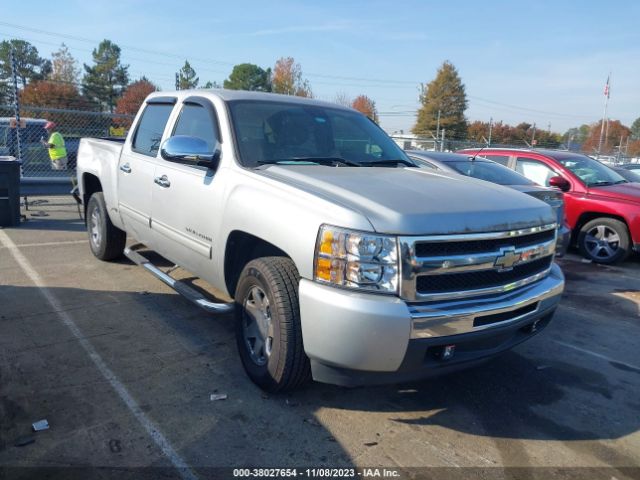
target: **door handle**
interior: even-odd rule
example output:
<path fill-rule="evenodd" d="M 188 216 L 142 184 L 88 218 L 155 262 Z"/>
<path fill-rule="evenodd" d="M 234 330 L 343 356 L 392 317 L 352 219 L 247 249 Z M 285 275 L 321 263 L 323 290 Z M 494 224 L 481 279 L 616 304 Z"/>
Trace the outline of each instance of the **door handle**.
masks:
<path fill-rule="evenodd" d="M 169 180 L 166 175 L 162 175 L 161 177 L 157 177 L 154 179 L 154 183 L 164 188 L 168 188 L 171 184 Z"/>
<path fill-rule="evenodd" d="M 131 171 L 132 171 L 130 166 L 129 163 L 125 163 L 119 167 L 122 172 L 127 173 L 131 173 Z"/>

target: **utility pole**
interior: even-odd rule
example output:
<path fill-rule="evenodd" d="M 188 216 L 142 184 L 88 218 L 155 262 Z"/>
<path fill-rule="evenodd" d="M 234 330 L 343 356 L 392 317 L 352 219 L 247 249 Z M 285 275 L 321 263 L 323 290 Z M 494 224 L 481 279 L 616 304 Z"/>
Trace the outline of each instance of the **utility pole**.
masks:
<path fill-rule="evenodd" d="M 620 141 L 618 148 L 618 161 L 622 160 L 621 159 L 622 154 L 623 134 L 621 134 Z"/>
<path fill-rule="evenodd" d="M 441 152 L 444 151 L 445 133 L 445 128 L 443 128 L 442 131 L 441 146 L 440 150 Z"/>
<path fill-rule="evenodd" d="M 549 121 L 548 126 L 548 133 L 550 136 L 551 130 L 551 124 Z"/>
<path fill-rule="evenodd" d="M 607 114 L 608 101 L 610 96 L 610 81 L 611 73 L 610 71 L 604 91 L 605 100 L 603 116 L 602 120 L 601 129 L 598 147 L 596 158 L 599 158 L 602 150 L 603 137 L 605 125 L 604 124 Z M 608 122 L 607 125 L 608 128 Z"/>
<path fill-rule="evenodd" d="M 491 146 L 492 134 L 492 124 L 493 122 L 492 117 L 490 117 L 489 128 L 488 140 L 487 145 L 489 147 Z"/>
<path fill-rule="evenodd" d="M 625 150 L 625 157 L 628 157 L 628 152 L 629 140 L 629 136 L 627 136 Z"/>
<path fill-rule="evenodd" d="M 531 143 L 532 147 L 535 147 L 535 138 L 536 128 L 536 124 L 534 121 L 533 127 Z"/>
<path fill-rule="evenodd" d="M 440 133 L 439 132 L 440 121 L 441 111 L 439 108 L 437 116 L 437 124 L 436 137 L 439 137 Z"/>
<path fill-rule="evenodd" d="M 13 81 L 14 107 L 14 114 L 16 122 L 16 150 L 17 160 L 21 161 L 22 158 L 20 131 L 21 124 L 20 113 L 19 94 L 17 82 L 18 73 L 17 68 L 17 64 L 15 54 L 15 50 L 12 45 L 10 52 L 10 57 Z M 22 165 L 21 167 L 21 177 L 22 175 Z"/>
<path fill-rule="evenodd" d="M 176 91 L 180 90 L 179 75 L 176 71 L 175 76 L 175 87 Z"/>

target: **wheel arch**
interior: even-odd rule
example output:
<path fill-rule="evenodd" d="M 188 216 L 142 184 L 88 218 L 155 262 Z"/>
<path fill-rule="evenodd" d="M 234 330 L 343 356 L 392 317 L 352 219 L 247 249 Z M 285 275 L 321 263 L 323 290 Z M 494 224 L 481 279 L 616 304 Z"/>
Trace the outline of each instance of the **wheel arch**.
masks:
<path fill-rule="evenodd" d="M 599 218 L 609 218 L 614 219 L 620 221 L 625 224 L 628 232 L 630 233 L 630 227 L 628 223 L 625 218 L 619 215 L 614 214 L 610 213 L 596 212 L 585 212 L 580 215 L 577 221 L 572 233 L 572 243 L 575 243 L 578 237 L 578 235 L 583 226 L 590 221 Z"/>
<path fill-rule="evenodd" d="M 285 257 L 291 259 L 293 258 L 279 247 L 259 237 L 241 230 L 234 230 L 229 235 L 227 239 L 224 256 L 224 278 L 228 294 L 234 298 L 237 284 L 241 273 L 245 266 L 251 261 L 257 258 L 271 256 Z"/>
<path fill-rule="evenodd" d="M 83 191 L 82 200 L 84 209 L 84 213 L 85 223 L 86 225 L 86 216 L 88 204 L 89 200 L 94 193 L 104 191 L 100 179 L 96 175 L 89 173 L 84 173 L 82 177 L 82 193 Z"/>

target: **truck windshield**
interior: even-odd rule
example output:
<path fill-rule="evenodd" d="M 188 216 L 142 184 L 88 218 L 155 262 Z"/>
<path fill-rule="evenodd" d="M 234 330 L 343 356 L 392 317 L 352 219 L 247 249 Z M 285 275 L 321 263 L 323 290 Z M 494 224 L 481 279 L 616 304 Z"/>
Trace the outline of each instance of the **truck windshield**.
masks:
<path fill-rule="evenodd" d="M 588 186 L 604 186 L 628 182 L 623 177 L 613 170 L 598 161 L 587 156 L 576 156 L 558 159 L 561 164 L 576 175 Z"/>
<path fill-rule="evenodd" d="M 239 149 L 240 161 L 243 166 L 253 168 L 269 163 L 314 165 L 323 164 L 358 166 L 415 166 L 405 154 L 381 129 L 362 114 L 342 109 L 294 103 L 245 100 L 229 101 L 229 107 Z"/>

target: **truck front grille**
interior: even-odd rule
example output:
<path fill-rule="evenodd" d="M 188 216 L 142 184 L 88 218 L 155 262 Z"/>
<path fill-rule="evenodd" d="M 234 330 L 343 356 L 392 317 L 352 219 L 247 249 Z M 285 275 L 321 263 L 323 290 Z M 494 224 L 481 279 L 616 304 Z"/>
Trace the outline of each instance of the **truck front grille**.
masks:
<path fill-rule="evenodd" d="M 513 283 L 545 271 L 550 268 L 552 260 L 551 255 L 540 259 L 519 265 L 514 266 L 513 269 L 507 271 L 491 270 L 485 270 L 468 272 L 437 275 L 424 275 L 418 276 L 416 284 L 418 293 L 423 294 L 464 291 L 495 287 L 508 284 Z"/>
<path fill-rule="evenodd" d="M 479 240 L 458 241 L 434 243 L 424 242 L 417 242 L 415 246 L 415 253 L 417 257 L 426 257 L 450 255 L 456 255 L 483 252 L 487 252 L 510 246 L 516 247 L 515 248 L 534 245 L 543 242 L 549 241 L 555 237 L 555 233 L 552 229 L 544 231 L 516 237 Z"/>
<path fill-rule="evenodd" d="M 546 277 L 550 271 L 554 256 L 557 231 L 555 223 L 526 229 L 479 234 L 470 234 L 399 238 L 402 259 L 400 292 L 405 300 L 418 302 L 442 300 L 500 293 L 522 287 Z"/>

